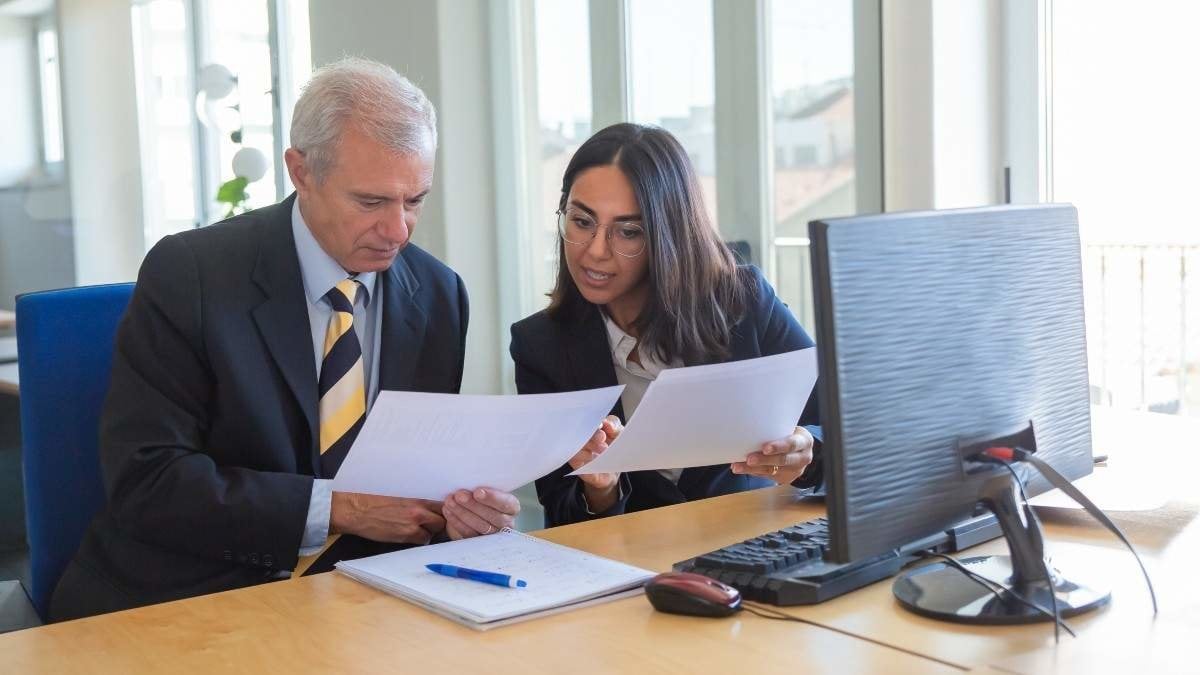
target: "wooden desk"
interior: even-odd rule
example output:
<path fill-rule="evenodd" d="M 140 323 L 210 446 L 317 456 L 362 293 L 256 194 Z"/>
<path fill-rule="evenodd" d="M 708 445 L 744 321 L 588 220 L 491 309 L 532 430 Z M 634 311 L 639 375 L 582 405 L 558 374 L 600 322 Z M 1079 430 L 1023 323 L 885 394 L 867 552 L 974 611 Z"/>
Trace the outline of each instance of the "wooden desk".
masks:
<path fill-rule="evenodd" d="M 378 671 L 502 673 L 581 672 L 678 673 L 704 672 L 807 673 L 960 673 L 960 669 L 818 627 L 761 619 L 745 613 L 720 621 L 655 613 L 643 597 L 631 598 L 480 633 L 338 575 L 330 573 L 33 629 L 0 636 L 0 659 L 8 672 L 210 672 L 214 669 L 279 672 L 369 672 Z M 753 534 L 821 514 L 820 505 L 798 503 L 790 490 L 778 489 L 743 494 L 539 532 L 538 536 L 656 570 L 666 570 L 676 561 Z"/>
<path fill-rule="evenodd" d="M 482 633 L 478 633 L 336 574 L 320 575 L 24 631 L 0 636 L 0 659 L 10 672 L 205 672 L 213 670 L 363 671 L 392 670 L 504 673 L 557 671 L 606 672 L 888 672 L 1070 672 L 1084 664 L 1148 663 L 1146 651 L 1153 645 L 1156 658 L 1178 664 L 1192 656 L 1185 636 L 1200 635 L 1200 587 L 1191 579 L 1200 545 L 1196 501 L 1174 500 L 1157 512 L 1116 517 L 1146 557 L 1157 586 L 1162 614 L 1154 625 L 1136 567 L 1101 532 L 1075 513 L 1045 518 L 1050 546 L 1056 553 L 1083 553 L 1090 567 L 1113 571 L 1114 601 L 1110 608 L 1071 621 L 1081 636 L 1054 649 L 1049 623 L 1011 627 L 960 626 L 923 619 L 897 607 L 889 580 L 818 606 L 787 608 L 790 612 L 844 632 L 758 618 L 744 613 L 722 621 L 656 614 L 642 598 L 632 598 Z M 655 570 L 719 546 L 820 515 L 821 505 L 798 501 L 791 490 L 779 487 L 538 532 L 537 536 Z M 1099 429 L 1097 448 L 1118 441 L 1113 457 L 1153 461 L 1141 453 L 1175 441 L 1186 442 L 1194 421 L 1169 419 L 1155 432 L 1133 418 L 1111 420 Z M 1180 489 L 1198 473 L 1178 464 L 1173 488 Z M 979 547 L 978 552 L 999 551 L 1003 545 L 993 542 Z"/>
<path fill-rule="evenodd" d="M 1200 420 L 1153 414 L 1097 410 L 1092 419 L 1095 454 L 1110 454 L 1110 469 L 1131 477 L 1131 489 L 1153 486 L 1168 492 L 1167 506 L 1152 512 L 1110 514 L 1142 554 L 1155 584 L 1160 610 L 1159 620 L 1153 621 L 1149 599 L 1136 563 L 1115 538 L 1081 511 L 1039 510 L 1045 528 L 1048 550 L 1059 565 L 1099 576 L 1112 584 L 1113 600 L 1109 607 L 1067 621 L 1081 635 L 1077 641 L 1064 634 L 1062 644 L 1056 648 L 1050 623 L 1017 626 L 970 626 L 946 623 L 920 617 L 901 608 L 892 597 L 890 579 L 820 605 L 791 610 L 796 614 L 825 625 L 968 668 L 983 668 L 1000 663 L 1007 672 L 1095 672 L 1096 663 L 1112 665 L 1111 670 L 1126 672 L 1116 664 L 1149 666 L 1149 647 L 1153 645 L 1156 659 L 1176 661 L 1185 653 L 1177 636 L 1189 628 L 1192 635 L 1200 637 L 1200 585 L 1195 577 L 1200 549 L 1200 496 L 1193 484 L 1200 469 L 1195 453 L 1200 442 Z M 1003 541 L 992 541 L 958 556 L 1006 552 Z M 1149 667 L 1142 672 L 1169 672 Z"/>

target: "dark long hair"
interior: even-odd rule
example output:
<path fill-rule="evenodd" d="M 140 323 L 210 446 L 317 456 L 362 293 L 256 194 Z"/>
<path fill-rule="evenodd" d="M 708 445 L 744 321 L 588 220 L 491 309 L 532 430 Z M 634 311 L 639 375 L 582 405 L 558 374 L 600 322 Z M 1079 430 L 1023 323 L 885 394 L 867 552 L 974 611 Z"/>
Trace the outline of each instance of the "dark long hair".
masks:
<path fill-rule="evenodd" d="M 634 324 L 641 345 L 665 363 L 677 357 L 690 364 L 728 358 L 732 329 L 745 310 L 747 286 L 729 249 L 722 242 L 704 207 L 699 182 L 686 151 L 668 131 L 657 127 L 622 122 L 597 132 L 576 151 L 564 173 L 560 209 L 565 208 L 573 184 L 579 173 L 594 166 L 617 165 L 632 185 L 647 235 L 649 299 Z M 547 311 L 556 320 L 575 320 L 593 308 L 578 290 L 566 266 L 564 245 L 560 238 L 558 273 Z"/>

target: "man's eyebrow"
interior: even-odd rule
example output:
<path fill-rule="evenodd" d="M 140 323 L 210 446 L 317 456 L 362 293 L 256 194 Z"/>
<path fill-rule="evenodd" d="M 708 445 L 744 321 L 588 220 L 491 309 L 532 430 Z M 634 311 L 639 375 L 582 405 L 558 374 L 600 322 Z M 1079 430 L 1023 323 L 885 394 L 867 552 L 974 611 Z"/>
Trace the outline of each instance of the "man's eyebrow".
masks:
<path fill-rule="evenodd" d="M 356 199 L 364 201 L 395 201 L 395 197 L 385 195 L 366 192 L 359 192 L 355 191 L 350 194 Z M 427 186 L 423 191 L 407 199 L 421 199 L 428 195 L 432 188 Z"/>

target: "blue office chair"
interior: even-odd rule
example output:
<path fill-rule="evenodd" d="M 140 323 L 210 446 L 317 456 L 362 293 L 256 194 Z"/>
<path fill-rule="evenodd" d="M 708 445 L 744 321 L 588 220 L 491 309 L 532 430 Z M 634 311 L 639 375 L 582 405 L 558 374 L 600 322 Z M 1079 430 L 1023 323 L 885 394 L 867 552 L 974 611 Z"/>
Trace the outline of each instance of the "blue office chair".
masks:
<path fill-rule="evenodd" d="M 133 284 L 114 284 L 30 293 L 18 297 L 16 304 L 25 507 L 31 571 L 31 599 L 42 620 L 47 620 L 50 597 L 63 571 L 78 548 L 87 526 L 106 501 L 98 457 L 98 432 L 101 407 L 109 385 L 115 331 L 133 290 Z"/>

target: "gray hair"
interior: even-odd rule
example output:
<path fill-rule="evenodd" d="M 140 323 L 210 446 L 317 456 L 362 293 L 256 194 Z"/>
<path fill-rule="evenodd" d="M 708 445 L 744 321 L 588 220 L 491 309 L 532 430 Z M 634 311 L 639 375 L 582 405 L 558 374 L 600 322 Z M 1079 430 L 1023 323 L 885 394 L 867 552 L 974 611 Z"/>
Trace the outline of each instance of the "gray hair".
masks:
<path fill-rule="evenodd" d="M 385 64 L 362 58 L 348 57 L 318 69 L 305 86 L 295 106 L 290 134 L 291 146 L 302 153 L 316 181 L 321 182 L 335 161 L 337 145 L 346 125 L 351 122 L 367 135 L 399 154 L 410 155 L 425 150 L 425 134 L 437 148 L 436 110 L 420 88 Z"/>

